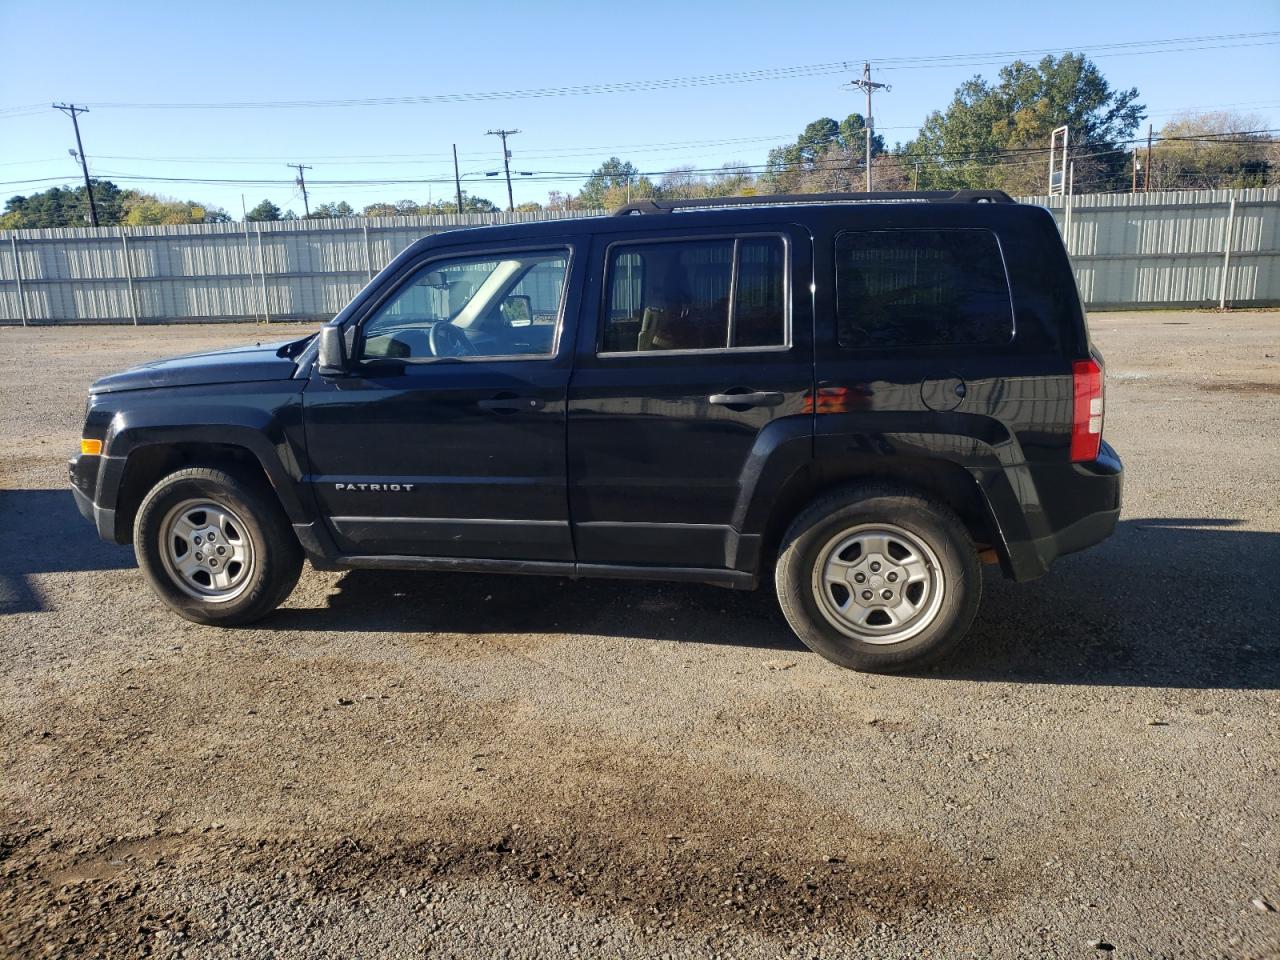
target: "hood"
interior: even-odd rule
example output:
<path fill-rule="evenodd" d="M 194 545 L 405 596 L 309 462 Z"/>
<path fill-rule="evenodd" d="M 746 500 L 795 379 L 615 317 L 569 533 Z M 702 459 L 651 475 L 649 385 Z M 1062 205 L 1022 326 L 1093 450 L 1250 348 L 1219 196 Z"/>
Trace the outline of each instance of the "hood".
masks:
<path fill-rule="evenodd" d="M 198 353 L 146 363 L 102 378 L 92 384 L 90 392 L 94 394 L 129 390 L 288 379 L 295 371 L 297 356 L 309 341 L 310 337 L 301 340 L 280 342 L 267 345 L 259 344 L 231 349 Z"/>

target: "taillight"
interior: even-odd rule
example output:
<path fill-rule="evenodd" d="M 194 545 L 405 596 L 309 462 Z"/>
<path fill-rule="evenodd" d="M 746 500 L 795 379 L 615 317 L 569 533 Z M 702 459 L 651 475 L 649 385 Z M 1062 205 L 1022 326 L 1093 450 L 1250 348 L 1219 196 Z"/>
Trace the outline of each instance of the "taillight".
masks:
<path fill-rule="evenodd" d="M 1103 428 L 1104 404 L 1103 370 L 1097 361 L 1092 359 L 1073 362 L 1073 417 L 1070 450 L 1071 462 L 1095 461 L 1099 454 Z"/>

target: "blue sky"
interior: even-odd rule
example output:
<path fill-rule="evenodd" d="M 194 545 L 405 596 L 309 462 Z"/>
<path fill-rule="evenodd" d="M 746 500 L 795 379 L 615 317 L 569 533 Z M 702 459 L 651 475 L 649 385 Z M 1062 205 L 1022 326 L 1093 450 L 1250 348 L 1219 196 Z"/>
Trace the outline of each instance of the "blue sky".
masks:
<path fill-rule="evenodd" d="M 0 108 L 33 107 L 0 115 L 0 196 L 35 192 L 51 183 L 13 183 L 51 176 L 72 185 L 79 173 L 66 148 L 74 145 L 70 121 L 47 105 L 57 101 L 134 104 L 404 97 L 616 83 L 819 65 L 886 61 L 875 77 L 893 85 L 876 103 L 877 127 L 890 142 L 909 139 L 929 111 L 947 105 L 956 86 L 974 73 L 994 76 L 997 65 L 891 66 L 890 59 L 1052 48 L 1089 52 L 1115 87 L 1138 87 L 1156 128 L 1178 109 L 1222 107 L 1260 115 L 1268 127 L 1280 126 L 1280 36 L 1263 45 L 1139 54 L 1091 48 L 1105 44 L 1280 30 L 1280 2 L 1269 0 L 1147 4 L 1104 3 L 860 4 L 849 3 L 649 2 L 642 5 L 555 2 L 421 3 L 222 3 L 216 6 L 134 1 L 123 4 L 5 0 L 0 6 L 4 64 L 0 74 Z M 796 76 L 638 92 L 403 105 L 267 109 L 146 109 L 100 106 L 80 120 L 94 175 L 155 192 L 219 204 L 238 218 L 242 192 L 250 206 L 264 197 L 302 212 L 286 161 L 311 163 L 312 203 L 347 199 L 351 204 L 451 196 L 452 185 L 324 186 L 323 179 L 451 178 L 450 144 L 457 142 L 463 173 L 481 177 L 467 190 L 505 204 L 504 184 L 482 174 L 501 168 L 499 145 L 488 128 L 515 128 L 513 170 L 567 176 L 564 182 L 516 178 L 516 201 L 544 199 L 548 188 L 576 189 L 575 176 L 616 153 L 646 171 L 736 161 L 760 163 L 771 145 L 791 140 L 811 119 L 863 110 L 864 99 L 842 88 L 849 77 L 830 66 Z M 274 187 L 126 181 L 121 176 L 285 180 Z"/>

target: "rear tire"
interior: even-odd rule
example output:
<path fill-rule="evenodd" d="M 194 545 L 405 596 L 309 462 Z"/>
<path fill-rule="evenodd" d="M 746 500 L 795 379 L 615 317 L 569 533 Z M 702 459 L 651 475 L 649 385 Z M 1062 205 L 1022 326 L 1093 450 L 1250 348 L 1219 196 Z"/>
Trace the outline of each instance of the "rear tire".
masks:
<path fill-rule="evenodd" d="M 274 494 L 264 482 L 236 471 L 210 467 L 190 467 L 168 475 L 158 482 L 140 504 L 134 527 L 134 548 L 140 567 L 156 594 L 182 617 L 196 623 L 229 626 L 251 623 L 270 613 L 286 599 L 298 581 L 304 555 Z"/>
<path fill-rule="evenodd" d="M 981 594 L 981 567 L 973 541 L 961 520 L 949 506 L 907 488 L 881 483 L 845 487 L 813 502 L 793 521 L 784 538 L 775 571 L 775 584 L 782 611 L 798 637 L 813 651 L 841 666 L 868 672 L 892 672 L 921 668 L 941 658 L 963 638 L 976 614 Z"/>

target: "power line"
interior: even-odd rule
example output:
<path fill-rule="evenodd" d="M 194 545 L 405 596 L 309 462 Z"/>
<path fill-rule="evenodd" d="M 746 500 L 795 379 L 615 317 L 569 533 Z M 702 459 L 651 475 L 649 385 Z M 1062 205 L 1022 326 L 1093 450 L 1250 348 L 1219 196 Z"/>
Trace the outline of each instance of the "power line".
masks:
<path fill-rule="evenodd" d="M 1035 156 L 1048 152 L 1048 147 L 1033 147 L 930 154 L 926 160 L 942 164 L 985 162 L 1003 166 L 1035 165 L 1043 162 Z M 126 181 L 220 185 L 266 186 L 300 185 L 298 180 L 291 181 L 269 178 L 165 177 L 119 171 L 99 170 L 99 176 Z M 1245 131 L 1226 131 L 1189 136 L 1154 137 L 1154 142 L 1197 142 L 1262 146 L 1272 141 L 1261 138 L 1280 133 L 1280 127 Z M 381 186 L 455 183 L 453 177 L 388 178 L 312 179 L 312 186 Z M 578 180 L 591 176 L 593 171 L 546 170 L 532 173 L 533 179 L 544 182 Z M 1074 154 L 1075 160 L 1128 152 L 1123 148 L 1146 142 L 1146 137 L 1119 141 L 1107 149 Z M 735 164 L 727 171 L 754 174 L 769 171 L 769 164 Z M 0 186 L 16 186 L 65 180 L 64 176 L 0 182 Z M 914 156 L 885 155 L 880 162 L 907 166 L 920 161 Z M 810 163 L 813 168 L 848 164 L 846 157 L 816 159 Z M 713 175 L 726 172 L 725 166 L 689 168 L 683 171 L 692 174 Z M 458 176 L 458 182 L 481 182 L 484 175 L 480 170 Z M 659 177 L 670 170 L 649 170 L 636 172 L 637 177 Z M 505 131 L 508 136 L 518 131 Z"/>
<path fill-rule="evenodd" d="M 90 102 L 89 107 L 108 109 L 267 109 L 405 105 L 611 94 L 803 78 L 847 72 L 850 61 L 837 61 L 679 77 L 535 88 L 441 94 L 332 99 L 193 102 Z M 990 59 L 1061 53 L 1073 50 L 1095 56 L 1122 56 L 1272 45 L 1280 43 L 1280 30 L 1151 40 L 1089 44 L 1066 44 L 1050 48 L 904 57 L 875 57 L 882 70 L 985 66 Z"/>

